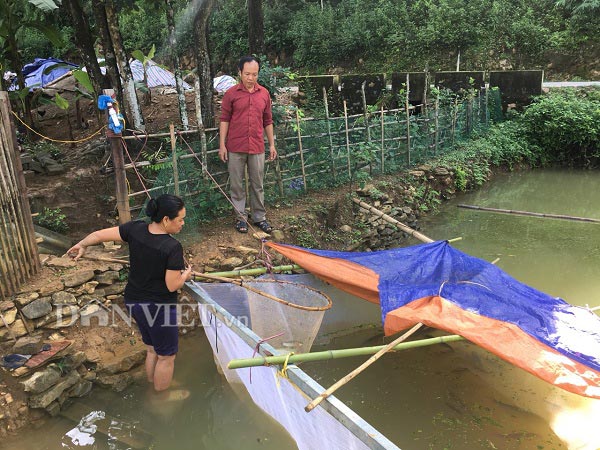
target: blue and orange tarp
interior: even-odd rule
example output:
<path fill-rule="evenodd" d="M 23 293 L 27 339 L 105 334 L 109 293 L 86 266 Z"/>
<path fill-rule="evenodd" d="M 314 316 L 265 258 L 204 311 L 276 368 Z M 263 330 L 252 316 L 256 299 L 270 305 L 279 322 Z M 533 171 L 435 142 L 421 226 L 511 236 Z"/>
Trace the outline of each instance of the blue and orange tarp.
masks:
<path fill-rule="evenodd" d="M 588 397 L 600 398 L 600 318 L 590 310 L 571 305 L 559 298 L 552 297 L 516 280 L 491 263 L 468 255 L 451 247 L 445 240 L 432 243 L 381 251 L 360 253 L 309 249 L 270 242 L 268 245 L 318 277 L 346 292 L 380 305 L 385 333 L 391 335 L 419 323 L 460 335 L 511 363 L 565 390 Z"/>

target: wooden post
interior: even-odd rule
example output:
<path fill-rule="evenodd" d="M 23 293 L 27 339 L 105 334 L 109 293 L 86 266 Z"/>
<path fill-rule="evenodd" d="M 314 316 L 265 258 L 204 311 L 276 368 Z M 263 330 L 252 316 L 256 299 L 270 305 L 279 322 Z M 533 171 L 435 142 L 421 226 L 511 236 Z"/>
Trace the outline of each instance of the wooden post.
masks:
<path fill-rule="evenodd" d="M 121 134 L 114 134 L 111 130 L 107 129 L 106 135 L 110 143 L 114 168 L 115 182 L 115 194 L 119 219 L 119 223 L 121 224 L 131 221 L 131 216 L 127 186 L 126 172 L 124 166 L 124 158 L 121 140 Z M 103 94 L 113 97 L 114 93 L 113 89 L 104 89 Z M 105 120 L 108 121 L 108 111 L 106 111 Z"/>
<path fill-rule="evenodd" d="M 384 115 L 384 108 L 382 104 L 381 109 L 381 164 L 381 174 L 385 173 L 385 132 L 384 128 L 385 124 Z"/>
<path fill-rule="evenodd" d="M 351 160 L 349 140 L 348 116 L 347 111 L 347 104 L 345 99 L 343 102 L 344 109 L 345 131 L 346 144 L 347 156 L 347 163 L 348 175 L 351 180 L 352 177 L 351 164 Z"/>
<path fill-rule="evenodd" d="M 363 112 L 365 124 L 367 142 L 371 141 L 370 129 L 369 124 L 369 118 L 366 100 L 365 88 L 366 82 L 367 81 L 363 81 L 361 88 L 362 102 L 363 108 Z"/>
<path fill-rule="evenodd" d="M 410 89 L 409 80 L 409 75 L 407 72 L 406 79 L 406 94 L 405 99 L 406 121 L 407 143 L 407 164 L 409 168 L 411 164 L 411 156 L 410 121 L 410 112 L 409 93 Z"/>
<path fill-rule="evenodd" d="M 172 165 L 173 173 L 174 189 L 174 193 L 176 196 L 180 196 L 179 181 L 178 163 L 176 146 L 176 142 L 174 130 L 174 125 L 172 122 L 170 125 L 170 139 L 172 154 Z"/>
<path fill-rule="evenodd" d="M 279 188 L 280 194 L 283 197 L 285 195 L 282 178 L 280 163 L 280 159 L 278 156 L 275 160 L 275 170 L 278 184 Z"/>
<path fill-rule="evenodd" d="M 435 105 L 434 120 L 435 120 L 434 124 L 435 128 L 434 133 L 435 133 L 434 148 L 434 155 L 437 155 L 438 151 L 439 139 L 439 95 L 436 96 Z"/>
<path fill-rule="evenodd" d="M 337 179 L 336 172 L 336 167 L 334 153 L 333 148 L 333 140 L 331 132 L 330 116 L 329 115 L 328 100 L 327 91 L 324 85 L 322 89 L 323 91 L 323 98 L 325 110 L 328 137 L 329 139 L 329 149 L 331 164 L 331 168 L 334 181 Z"/>
<path fill-rule="evenodd" d="M 195 101 L 196 115 L 198 130 L 201 146 L 201 156 L 202 170 L 203 176 L 206 176 L 208 172 L 208 159 L 207 150 L 206 133 L 203 122 L 202 114 L 201 97 L 200 93 L 201 91 L 200 80 L 198 76 L 194 76 Z"/>
<path fill-rule="evenodd" d="M 296 121 L 298 140 L 299 149 L 301 164 L 302 175 L 303 181 L 304 191 L 307 192 L 307 182 L 305 170 L 305 166 L 303 150 L 301 132 L 301 126 L 299 114 L 298 109 L 296 109 Z"/>

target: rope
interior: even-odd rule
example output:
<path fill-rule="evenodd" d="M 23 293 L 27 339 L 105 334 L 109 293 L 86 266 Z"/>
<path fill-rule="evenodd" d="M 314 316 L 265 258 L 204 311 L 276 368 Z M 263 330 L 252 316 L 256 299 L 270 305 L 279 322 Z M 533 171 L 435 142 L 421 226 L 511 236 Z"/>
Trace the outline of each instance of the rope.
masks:
<path fill-rule="evenodd" d="M 281 370 L 277 372 L 278 377 L 277 378 L 277 385 L 279 388 L 279 377 L 285 378 L 287 379 L 288 378 L 287 373 L 289 359 L 293 354 L 294 356 L 294 352 L 290 352 L 290 353 L 286 355 L 286 358 L 283 365 Z"/>
<path fill-rule="evenodd" d="M 130 161 L 132 162 L 134 170 L 142 186 L 144 191 L 149 199 L 151 199 L 152 198 L 149 193 L 147 188 L 144 183 L 140 174 L 129 152 L 128 151 L 127 145 L 124 139 L 121 136 L 121 142 L 122 140 L 123 147 Z M 129 181 L 128 184 L 129 186 Z"/>
<path fill-rule="evenodd" d="M 222 194 L 231 205 L 236 212 L 241 215 L 243 212 L 237 210 L 234 205 L 232 201 L 208 170 L 207 166 L 199 159 L 195 152 L 178 130 L 176 133 L 186 145 L 189 151 L 199 163 L 204 171 Z M 250 222 L 247 222 L 248 227 L 255 233 L 258 231 L 252 226 Z"/>
<path fill-rule="evenodd" d="M 19 122 L 32 132 L 42 138 L 49 141 L 53 142 L 70 144 L 73 143 L 77 143 L 84 142 L 91 139 L 102 131 L 107 126 L 105 125 L 103 126 L 91 135 L 87 137 L 77 140 L 60 140 L 51 138 L 43 135 L 31 127 L 26 123 L 13 111 L 10 112 L 16 117 Z"/>
<path fill-rule="evenodd" d="M 279 337 L 285 334 L 285 332 L 281 332 L 281 333 L 262 339 L 258 341 L 254 349 L 252 356 L 253 359 L 258 352 L 261 344 L 269 340 L 274 338 Z M 252 383 L 252 367 L 250 367 L 249 370 L 249 381 L 251 385 Z"/>

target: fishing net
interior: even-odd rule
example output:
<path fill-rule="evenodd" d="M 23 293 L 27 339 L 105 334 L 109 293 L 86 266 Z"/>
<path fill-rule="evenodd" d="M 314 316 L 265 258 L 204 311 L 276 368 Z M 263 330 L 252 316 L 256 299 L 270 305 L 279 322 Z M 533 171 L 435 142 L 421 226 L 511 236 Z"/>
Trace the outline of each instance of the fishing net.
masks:
<path fill-rule="evenodd" d="M 328 296 L 317 290 L 302 284 L 277 280 L 265 279 L 244 281 L 242 285 L 205 283 L 199 284 L 213 299 L 244 323 L 263 340 L 283 353 L 300 353 L 309 352 L 321 325 L 325 311 L 331 307 L 332 303 Z"/>

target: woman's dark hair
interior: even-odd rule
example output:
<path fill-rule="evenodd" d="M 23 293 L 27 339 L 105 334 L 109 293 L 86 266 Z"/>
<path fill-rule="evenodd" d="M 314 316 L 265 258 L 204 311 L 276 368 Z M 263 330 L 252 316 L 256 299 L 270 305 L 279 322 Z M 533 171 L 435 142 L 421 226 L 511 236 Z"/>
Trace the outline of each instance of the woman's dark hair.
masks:
<path fill-rule="evenodd" d="M 242 72 L 245 64 L 248 63 L 252 62 L 256 62 L 259 66 L 259 71 L 260 69 L 260 60 L 254 56 L 244 56 L 242 57 L 241 57 L 238 63 L 238 68 L 240 72 Z"/>
<path fill-rule="evenodd" d="M 168 194 L 162 194 L 157 199 L 153 198 L 148 201 L 145 211 L 147 216 L 149 216 L 153 222 L 160 223 L 165 216 L 172 220 L 176 217 L 184 206 L 184 203 L 182 199 L 174 195 Z"/>

